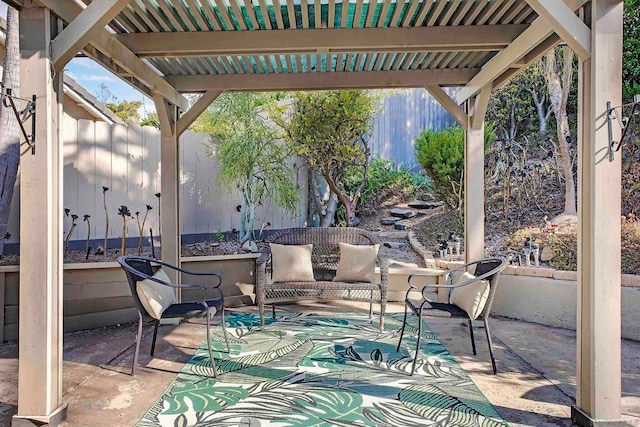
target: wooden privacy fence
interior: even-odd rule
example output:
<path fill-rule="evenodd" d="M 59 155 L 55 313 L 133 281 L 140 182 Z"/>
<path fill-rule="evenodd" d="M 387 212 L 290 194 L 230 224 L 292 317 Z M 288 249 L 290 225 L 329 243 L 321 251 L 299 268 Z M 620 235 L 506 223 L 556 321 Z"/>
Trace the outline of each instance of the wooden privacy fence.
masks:
<path fill-rule="evenodd" d="M 454 120 L 444 108 L 424 89 L 407 89 L 399 90 L 384 99 L 381 112 L 377 117 L 373 127 L 370 142 L 371 152 L 385 159 L 393 160 L 397 165 L 401 165 L 413 170 L 420 167 L 415 154 L 414 143 L 415 139 L 426 129 L 441 129 L 456 124 Z M 456 88 L 445 88 L 449 94 L 455 94 Z"/>
<path fill-rule="evenodd" d="M 81 119 L 77 120 L 65 115 L 63 131 L 64 147 L 64 207 L 79 217 L 70 239 L 84 241 L 87 237 L 87 226 L 83 219 L 84 215 L 90 215 L 92 244 L 93 248 L 104 239 L 106 222 L 103 201 L 103 186 L 109 188 L 106 194 L 109 223 L 108 238 L 120 238 L 122 233 L 122 219 L 118 214 L 118 208 L 125 204 L 135 218 L 126 222 L 127 237 L 139 236 L 135 212 L 145 213 L 147 204 L 153 208 L 149 213 L 144 233 L 147 237 L 151 227 L 155 236 L 159 235 L 158 225 L 159 201 L 155 194 L 160 192 L 160 132 L 152 127 L 104 123 Z M 216 183 L 218 162 L 209 155 L 209 134 L 186 131 L 180 139 L 181 182 L 181 210 L 182 234 L 208 234 L 240 228 L 240 214 L 236 208 L 241 202 L 241 194 L 236 190 L 230 191 Z M 257 228 L 265 218 L 272 224 L 267 229 L 274 229 L 303 226 L 306 218 L 308 178 L 306 168 L 298 169 L 296 177 L 300 190 L 299 214 L 293 218 L 283 211 L 272 206 L 262 206 L 257 209 Z M 16 183 L 8 230 L 11 236 L 7 243 L 19 243 L 19 182 Z M 71 216 L 64 218 L 65 235 L 71 227 Z M 300 166 L 301 162 L 292 158 L 292 165 Z"/>
<path fill-rule="evenodd" d="M 79 218 L 70 239 L 83 242 L 87 237 L 87 226 L 83 219 L 84 215 L 90 215 L 92 247 L 104 239 L 106 222 L 103 201 L 103 186 L 109 188 L 106 194 L 109 223 L 108 237 L 114 239 L 121 238 L 122 218 L 118 216 L 118 207 L 126 205 L 135 218 L 135 211 L 144 216 L 147 204 L 152 207 L 144 231 L 146 237 L 152 228 L 155 236 L 159 235 L 158 209 L 159 201 L 155 194 L 160 192 L 160 132 L 154 128 L 75 119 L 65 114 L 63 126 L 64 155 L 64 207 Z M 181 218 L 183 235 L 203 235 L 239 229 L 241 196 L 237 190 L 229 191 L 217 183 L 218 162 L 209 155 L 209 134 L 186 131 L 180 139 L 181 182 Z M 423 89 L 398 90 L 384 99 L 382 109 L 374 124 L 370 144 L 372 152 L 410 168 L 418 167 L 414 150 L 414 140 L 424 129 L 439 129 L 455 123 L 450 115 Z M 308 174 L 306 168 L 298 168 L 302 162 L 298 159 L 291 159 L 291 166 L 295 169 L 300 198 L 298 215 L 293 218 L 283 211 L 272 206 L 262 206 L 257 209 L 256 228 L 266 219 L 271 225 L 266 229 L 276 229 L 305 226 L 307 207 Z M 19 243 L 19 179 L 12 203 L 8 231 L 11 236 L 5 243 Z M 126 236 L 134 238 L 139 235 L 137 223 L 134 218 L 126 223 Z M 71 227 L 71 216 L 64 219 L 65 235 Z"/>

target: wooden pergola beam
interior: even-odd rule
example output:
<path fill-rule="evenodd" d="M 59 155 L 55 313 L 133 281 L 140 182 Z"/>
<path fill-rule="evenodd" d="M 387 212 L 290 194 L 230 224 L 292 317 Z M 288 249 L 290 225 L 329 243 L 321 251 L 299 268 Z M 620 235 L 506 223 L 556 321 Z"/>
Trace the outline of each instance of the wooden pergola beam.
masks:
<path fill-rule="evenodd" d="M 583 21 L 563 2 L 556 0 L 526 0 L 530 7 L 540 16 L 545 18 L 551 25 L 553 29 L 569 46 L 579 57 L 583 61 L 589 59 L 591 55 L 591 31 Z"/>
<path fill-rule="evenodd" d="M 104 28 L 94 32 L 89 43 L 132 76 L 148 87 L 151 92 L 158 94 L 173 104 L 184 110 L 188 109 L 189 105 L 188 100 L 144 62 L 119 41 Z M 40 5 L 49 9 L 63 20 L 70 23 L 79 16 L 83 9 L 72 0 L 34 0 Z"/>
<path fill-rule="evenodd" d="M 209 106 L 222 92 L 215 90 L 209 90 L 203 94 L 189 109 L 186 113 L 179 118 L 176 125 L 178 137 L 184 133 L 187 129 Z"/>
<path fill-rule="evenodd" d="M 95 31 L 103 28 L 128 4 L 130 0 L 104 0 L 100 1 L 96 1 L 88 5 L 51 43 L 51 51 L 53 64 L 56 70 L 61 71 L 64 67 L 89 41 Z"/>
<path fill-rule="evenodd" d="M 492 91 L 492 85 L 490 85 L 481 89 L 481 90 L 475 98 L 473 112 L 470 118 L 471 130 L 476 131 L 482 129 L 490 98 Z"/>
<path fill-rule="evenodd" d="M 438 85 L 429 85 L 425 88 L 456 121 L 461 126 L 466 130 L 467 129 L 469 117 L 461 107 Z"/>
<path fill-rule="evenodd" d="M 407 70 L 399 71 L 351 72 L 271 74 L 215 75 L 191 76 L 166 76 L 167 81 L 181 92 L 201 92 L 210 90 L 223 91 L 270 91 L 303 90 L 328 90 L 356 88 L 361 89 L 396 88 L 412 88 L 439 84 L 443 86 L 465 85 L 479 70 L 475 68 L 461 69 Z"/>
<path fill-rule="evenodd" d="M 528 67 L 541 58 L 545 54 L 559 44 L 561 41 L 560 37 L 554 33 L 546 40 L 524 57 L 522 59 L 517 65 L 517 67 L 512 67 L 507 70 L 500 76 L 493 81 L 493 89 L 498 88 L 507 83 L 524 69 Z"/>
<path fill-rule="evenodd" d="M 548 20 L 544 17 L 540 16 L 532 23 L 530 27 L 517 37 L 515 41 L 497 55 L 488 63 L 481 70 L 467 85 L 458 92 L 456 100 L 459 104 L 463 103 L 501 75 L 540 44 L 549 38 L 554 32 Z M 575 11 L 587 3 L 588 0 L 564 0 L 567 6 L 571 11 Z"/>
<path fill-rule="evenodd" d="M 446 26 L 391 28 L 337 29 L 299 29 L 293 34 L 289 31 L 167 32 L 127 33 L 114 36 L 139 57 L 174 57 L 236 55 L 373 52 L 450 51 L 491 51 L 500 50 L 506 47 L 528 28 L 528 24 L 513 24 L 511 25 L 461 26 Z"/>

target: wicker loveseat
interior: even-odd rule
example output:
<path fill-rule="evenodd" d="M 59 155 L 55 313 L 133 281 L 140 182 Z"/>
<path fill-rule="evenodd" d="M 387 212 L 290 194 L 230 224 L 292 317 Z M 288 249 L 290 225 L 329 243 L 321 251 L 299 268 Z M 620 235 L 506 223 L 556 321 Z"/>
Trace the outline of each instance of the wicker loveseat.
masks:
<path fill-rule="evenodd" d="M 386 305 L 388 277 L 388 261 L 378 256 L 376 263 L 380 270 L 380 282 L 343 282 L 333 281 L 340 258 L 339 242 L 355 245 L 375 245 L 380 243 L 377 237 L 367 231 L 356 228 L 299 228 L 282 230 L 269 238 L 267 242 L 283 245 L 313 245 L 311 259 L 315 281 L 295 282 L 271 282 L 271 251 L 267 245 L 257 262 L 256 297 L 262 325 L 264 325 L 264 305 L 302 300 L 315 300 L 319 301 L 340 300 L 370 302 L 370 318 L 373 312 L 373 303 L 380 304 L 380 328 L 383 328 Z M 275 305 L 271 311 L 275 318 Z"/>

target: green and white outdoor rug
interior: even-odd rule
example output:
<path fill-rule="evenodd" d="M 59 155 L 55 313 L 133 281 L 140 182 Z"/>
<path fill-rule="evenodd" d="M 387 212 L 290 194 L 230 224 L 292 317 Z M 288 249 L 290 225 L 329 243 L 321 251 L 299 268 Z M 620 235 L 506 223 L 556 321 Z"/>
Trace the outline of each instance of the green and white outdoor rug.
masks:
<path fill-rule="evenodd" d="M 395 426 L 503 426 L 507 425 L 468 376 L 428 328 L 424 328 L 421 356 L 414 376 L 409 376 L 414 345 L 415 328 L 409 327 L 400 352 L 395 352 L 401 321 L 391 315 L 386 318 L 385 332 L 380 332 L 375 317 L 372 323 L 368 316 L 348 315 L 339 318 L 308 314 L 283 314 L 260 330 L 258 315 L 232 312 L 226 317 L 232 337 L 231 355 L 216 351 L 215 355 L 221 375 L 213 379 L 205 342 L 137 426 Z M 219 325 L 216 330 L 216 348 L 225 348 Z"/>

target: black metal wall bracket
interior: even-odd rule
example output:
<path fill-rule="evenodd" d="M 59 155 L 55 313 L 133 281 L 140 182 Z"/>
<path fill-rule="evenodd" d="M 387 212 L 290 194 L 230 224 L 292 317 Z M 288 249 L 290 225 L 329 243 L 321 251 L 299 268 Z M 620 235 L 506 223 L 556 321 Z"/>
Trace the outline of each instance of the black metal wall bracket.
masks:
<path fill-rule="evenodd" d="M 20 98 L 13 95 L 11 89 L 2 87 L 2 91 L 0 93 L 0 97 L 4 106 L 11 109 L 16 117 L 25 140 L 31 150 L 31 155 L 35 154 L 35 136 L 36 114 L 36 95 L 32 96 L 31 100 Z M 24 124 L 31 118 L 31 134 L 27 134 Z M 18 110 L 20 102 L 26 102 L 26 106 L 22 110 Z"/>
<path fill-rule="evenodd" d="M 608 135 L 609 137 L 609 161 L 614 161 L 615 157 L 614 153 L 620 151 L 624 139 L 628 131 L 631 120 L 630 119 L 634 114 L 640 102 L 640 94 L 635 94 L 633 102 L 617 107 L 612 107 L 611 102 L 607 102 Z M 622 129 L 622 133 L 619 141 L 614 141 L 613 130 L 613 124 L 614 118 L 618 123 Z M 629 106 L 633 107 L 628 117 L 621 115 L 623 107 L 627 107 Z M 620 114 L 618 111 L 620 108 Z"/>

